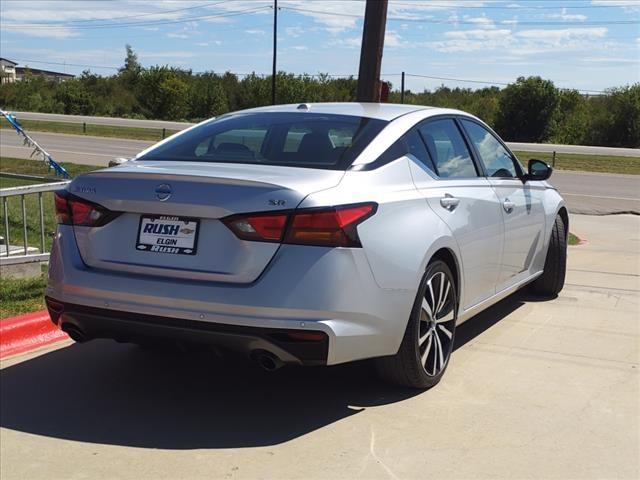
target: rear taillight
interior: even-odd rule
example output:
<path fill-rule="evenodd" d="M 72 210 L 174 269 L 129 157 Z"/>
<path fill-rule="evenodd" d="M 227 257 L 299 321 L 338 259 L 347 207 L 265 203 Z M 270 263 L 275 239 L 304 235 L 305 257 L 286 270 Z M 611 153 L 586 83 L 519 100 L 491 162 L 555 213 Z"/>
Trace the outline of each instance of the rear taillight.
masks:
<path fill-rule="evenodd" d="M 67 195 L 65 191 L 59 191 L 54 193 L 54 198 L 56 215 L 57 223 L 62 224 L 71 224 L 71 213 L 67 201 Z"/>
<path fill-rule="evenodd" d="M 119 214 L 103 207 L 70 194 L 65 189 L 54 193 L 57 223 L 62 224 L 80 226 L 89 226 L 94 227 L 101 226 L 107 223 Z"/>
<path fill-rule="evenodd" d="M 222 220 L 235 234 L 239 238 L 244 240 L 268 242 L 336 247 L 362 247 L 357 232 L 357 225 L 374 214 L 377 206 L 373 203 L 322 208 L 306 209 L 276 213 L 264 213 L 241 215 L 235 215 Z"/>
<path fill-rule="evenodd" d="M 357 234 L 356 226 L 375 212 L 375 204 L 362 204 L 358 205 L 335 207 L 331 208 L 296 212 L 286 233 L 285 243 L 297 244 L 330 246 L 353 247 L 362 247 Z"/>
<path fill-rule="evenodd" d="M 223 220 L 228 227 L 241 239 L 246 240 L 273 242 L 281 243 L 288 218 L 287 214 L 251 214 L 244 216 L 233 216 Z"/>

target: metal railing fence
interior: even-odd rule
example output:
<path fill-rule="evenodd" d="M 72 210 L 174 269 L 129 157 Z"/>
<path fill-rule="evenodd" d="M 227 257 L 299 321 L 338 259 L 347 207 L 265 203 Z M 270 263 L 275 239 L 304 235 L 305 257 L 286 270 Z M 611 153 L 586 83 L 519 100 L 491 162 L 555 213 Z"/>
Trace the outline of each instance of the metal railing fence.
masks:
<path fill-rule="evenodd" d="M 0 197 L 3 207 L 3 214 L 4 238 L 5 248 L 0 257 L 0 265 L 9 265 L 13 264 L 48 261 L 50 252 L 46 252 L 45 223 L 45 214 L 43 198 L 43 193 L 56 191 L 65 187 L 70 181 L 61 181 L 59 182 L 13 187 L 0 189 Z M 29 253 L 28 228 L 27 202 L 26 199 L 30 195 L 37 195 L 37 200 L 38 216 L 40 227 L 40 253 Z M 14 254 L 20 253 L 20 249 L 11 250 L 10 220 L 9 219 L 9 199 L 12 197 L 20 197 L 20 210 L 22 218 L 22 255 Z"/>

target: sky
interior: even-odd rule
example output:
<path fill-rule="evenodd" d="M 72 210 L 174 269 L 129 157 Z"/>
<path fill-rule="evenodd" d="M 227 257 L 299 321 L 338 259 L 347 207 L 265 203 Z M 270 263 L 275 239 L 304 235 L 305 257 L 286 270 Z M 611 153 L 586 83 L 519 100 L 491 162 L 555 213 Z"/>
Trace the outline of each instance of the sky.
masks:
<path fill-rule="evenodd" d="M 400 83 L 400 72 L 406 72 L 406 87 L 418 92 L 440 86 L 478 88 L 512 82 L 519 76 L 538 75 L 551 80 L 559 87 L 595 93 L 611 87 L 640 82 L 640 0 L 389 0 L 381 77 L 397 88 Z M 16 61 L 21 65 L 78 74 L 87 69 L 102 75 L 114 74 L 123 63 L 126 44 L 131 44 L 143 66 L 166 65 L 201 71 L 269 74 L 271 70 L 273 33 L 273 0 L 111 0 L 87 1 L 1 0 L 0 5 L 0 56 Z M 365 4 L 364 0 L 278 0 L 278 70 L 299 74 L 357 75 Z"/>

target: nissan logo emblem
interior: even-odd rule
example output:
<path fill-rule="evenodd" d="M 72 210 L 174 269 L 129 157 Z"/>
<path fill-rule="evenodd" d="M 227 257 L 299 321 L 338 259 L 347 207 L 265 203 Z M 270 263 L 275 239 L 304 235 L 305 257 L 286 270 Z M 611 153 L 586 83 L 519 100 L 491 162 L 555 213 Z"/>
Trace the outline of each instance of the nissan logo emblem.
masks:
<path fill-rule="evenodd" d="M 156 198 L 161 201 L 165 201 L 169 199 L 171 197 L 172 193 L 172 189 L 170 185 L 168 184 L 159 184 L 155 189 Z"/>

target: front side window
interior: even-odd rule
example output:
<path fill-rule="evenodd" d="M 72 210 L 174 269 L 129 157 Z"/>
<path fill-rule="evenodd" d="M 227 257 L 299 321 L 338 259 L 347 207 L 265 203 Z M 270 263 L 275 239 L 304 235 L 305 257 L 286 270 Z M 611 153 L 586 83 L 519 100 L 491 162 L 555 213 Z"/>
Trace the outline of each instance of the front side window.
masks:
<path fill-rule="evenodd" d="M 487 129 L 476 123 L 471 121 L 462 119 L 461 121 L 472 142 L 474 145 L 489 177 L 506 178 L 514 178 L 518 176 L 516 170 L 511 154 L 506 149 Z"/>
<path fill-rule="evenodd" d="M 333 169 L 343 169 L 349 166 L 362 151 L 388 123 L 383 120 L 344 115 L 316 114 L 310 112 L 282 113 L 250 113 L 225 116 L 202 125 L 154 149 L 136 160 L 142 161 L 151 160 L 228 163 L 264 164 Z"/>
<path fill-rule="evenodd" d="M 438 176 L 445 179 L 450 178 L 472 178 L 478 176 L 473 160 L 462 136 L 455 123 L 452 119 L 444 119 L 440 120 L 430 121 L 420 126 L 419 131 L 425 143 L 436 168 Z"/>

